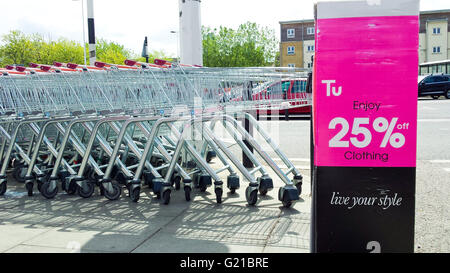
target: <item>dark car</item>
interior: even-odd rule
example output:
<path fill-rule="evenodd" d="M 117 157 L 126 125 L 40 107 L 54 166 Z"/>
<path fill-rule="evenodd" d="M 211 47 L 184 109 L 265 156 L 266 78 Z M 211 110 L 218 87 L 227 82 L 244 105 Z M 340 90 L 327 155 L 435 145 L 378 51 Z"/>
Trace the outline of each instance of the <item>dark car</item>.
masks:
<path fill-rule="evenodd" d="M 448 99 L 450 99 L 450 75 L 430 75 L 421 80 L 418 85 L 418 97 L 430 96 L 434 99 L 438 99 L 440 96 L 444 96 Z"/>

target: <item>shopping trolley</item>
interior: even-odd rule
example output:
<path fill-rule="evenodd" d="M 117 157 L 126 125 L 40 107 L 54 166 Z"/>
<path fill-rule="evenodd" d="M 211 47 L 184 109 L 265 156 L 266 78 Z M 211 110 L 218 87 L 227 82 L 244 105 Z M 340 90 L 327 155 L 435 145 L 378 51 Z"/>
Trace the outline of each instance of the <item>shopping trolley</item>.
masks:
<path fill-rule="evenodd" d="M 285 98 L 281 83 L 284 79 L 305 76 L 297 71 L 290 69 L 264 68 L 210 68 L 180 65 L 159 60 L 154 65 L 127 60 L 123 66 L 98 62 L 92 67 L 68 63 L 55 63 L 51 65 L 30 64 L 30 68 L 14 67 L 1 71 L 0 84 L 1 141 L 0 154 L 3 163 L 0 170 L 1 196 L 6 192 L 6 172 L 13 157 L 20 162 L 27 190 L 32 195 L 34 182 L 38 182 L 38 189 L 45 198 L 54 198 L 58 191 L 58 180 L 62 189 L 71 194 L 77 193 L 84 198 L 92 196 L 97 185 L 102 195 L 111 200 L 120 198 L 122 186 L 127 188 L 130 198 L 137 203 L 144 183 L 149 185 L 154 194 L 166 204 L 170 202 L 170 194 L 183 186 L 186 201 L 190 201 L 193 188 L 198 187 L 202 192 L 213 185 L 217 203 L 221 203 L 224 185 L 219 173 L 228 172 L 226 185 L 232 194 L 241 186 L 239 172 L 249 184 L 246 189 L 246 200 L 251 205 L 256 205 L 258 193 L 264 195 L 273 188 L 273 182 L 267 170 L 267 165 L 285 185 L 279 190 L 279 199 L 287 207 L 297 200 L 301 192 L 302 178 L 300 173 L 248 111 L 266 109 L 286 109 L 309 103 L 307 97 Z M 216 124 L 221 124 L 243 152 L 256 167 L 251 170 L 245 168 L 238 158 L 215 132 Z M 238 123 L 237 119 L 247 119 L 287 167 L 287 173 L 283 171 L 255 139 Z M 215 170 L 209 163 L 215 155 L 223 166 Z M 28 135 L 27 139 L 19 139 L 18 135 Z"/>

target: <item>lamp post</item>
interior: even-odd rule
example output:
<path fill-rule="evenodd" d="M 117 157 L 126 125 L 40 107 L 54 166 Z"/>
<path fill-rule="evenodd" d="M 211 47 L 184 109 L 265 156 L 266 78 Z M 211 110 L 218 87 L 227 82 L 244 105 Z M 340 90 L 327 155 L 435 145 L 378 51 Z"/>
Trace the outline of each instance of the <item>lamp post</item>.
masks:
<path fill-rule="evenodd" d="M 85 23 L 84 10 L 84 0 L 81 0 L 82 12 L 82 21 L 83 35 L 83 39 L 84 57 L 84 64 L 86 67 L 87 63 L 86 48 L 86 41 L 85 28 L 84 21 Z M 71 0 L 75 2 L 81 1 L 79 0 Z"/>

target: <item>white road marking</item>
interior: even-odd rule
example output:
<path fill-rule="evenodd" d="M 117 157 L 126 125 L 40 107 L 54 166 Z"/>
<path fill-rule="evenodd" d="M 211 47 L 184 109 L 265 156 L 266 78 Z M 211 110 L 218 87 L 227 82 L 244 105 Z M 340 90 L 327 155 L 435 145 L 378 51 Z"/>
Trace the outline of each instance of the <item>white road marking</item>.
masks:
<path fill-rule="evenodd" d="M 292 161 L 310 162 L 310 159 L 308 158 L 292 158 L 288 157 L 289 160 Z M 282 161 L 281 158 L 271 158 L 275 161 Z"/>
<path fill-rule="evenodd" d="M 303 165 L 303 166 L 298 165 L 294 165 L 296 169 L 310 169 L 310 166 Z M 283 167 L 280 168 L 282 169 L 286 169 L 287 171 L 288 167 L 287 166 L 283 166 Z"/>
<path fill-rule="evenodd" d="M 450 163 L 450 160 L 429 160 L 429 162 L 433 163 L 442 164 Z"/>
<path fill-rule="evenodd" d="M 418 119 L 418 122 L 450 122 L 450 119 Z"/>
<path fill-rule="evenodd" d="M 421 109 L 426 110 L 437 110 L 437 108 L 430 107 L 424 106 L 422 107 L 421 108 Z"/>

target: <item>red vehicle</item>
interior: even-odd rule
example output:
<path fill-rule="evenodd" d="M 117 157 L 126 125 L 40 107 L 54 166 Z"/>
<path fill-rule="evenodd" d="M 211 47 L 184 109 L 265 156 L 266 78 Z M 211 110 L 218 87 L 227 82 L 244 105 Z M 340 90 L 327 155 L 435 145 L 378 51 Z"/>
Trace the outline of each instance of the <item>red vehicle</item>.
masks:
<path fill-rule="evenodd" d="M 307 99 L 311 97 L 311 93 L 307 93 L 307 78 L 299 78 L 295 79 L 288 79 L 277 82 L 271 83 L 263 87 L 259 87 L 264 90 L 258 92 L 257 87 L 253 89 L 254 93 L 252 97 L 253 100 L 262 100 L 279 99 L 286 100 L 287 103 L 289 103 L 290 107 L 298 105 L 300 107 L 290 108 L 289 107 L 288 114 L 311 114 L 311 105 L 305 106 L 300 105 L 307 105 Z M 283 109 L 274 111 L 268 110 L 258 110 L 258 114 L 265 115 L 276 115 L 278 114 L 285 115 L 286 111 Z"/>

